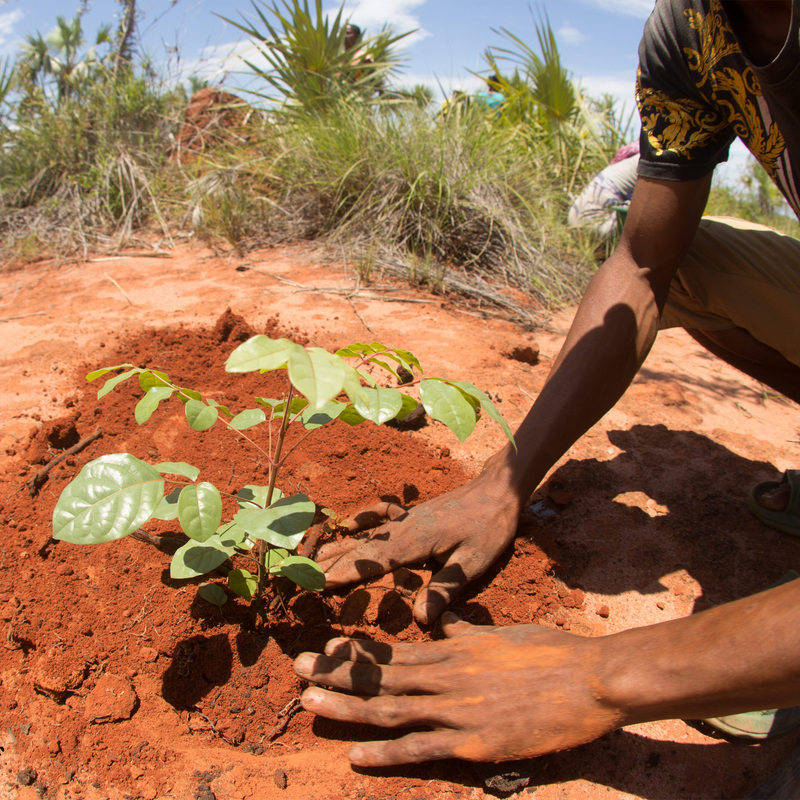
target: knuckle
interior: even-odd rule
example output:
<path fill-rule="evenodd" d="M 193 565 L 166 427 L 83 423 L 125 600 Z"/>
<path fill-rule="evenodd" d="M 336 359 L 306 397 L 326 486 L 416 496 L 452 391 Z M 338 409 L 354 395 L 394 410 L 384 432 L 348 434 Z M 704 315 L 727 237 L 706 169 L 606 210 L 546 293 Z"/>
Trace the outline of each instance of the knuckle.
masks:
<path fill-rule="evenodd" d="M 399 698 L 390 696 L 388 697 L 380 697 L 369 701 L 370 715 L 370 721 L 374 724 L 383 727 L 394 727 L 401 723 L 400 705 Z"/>

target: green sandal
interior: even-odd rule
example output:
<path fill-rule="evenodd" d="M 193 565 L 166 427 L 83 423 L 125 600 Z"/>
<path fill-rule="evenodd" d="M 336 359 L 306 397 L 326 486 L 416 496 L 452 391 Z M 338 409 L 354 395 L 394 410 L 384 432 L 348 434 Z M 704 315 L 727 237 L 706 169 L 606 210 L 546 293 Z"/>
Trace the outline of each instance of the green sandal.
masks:
<path fill-rule="evenodd" d="M 791 535 L 800 537 L 800 470 L 791 469 L 785 471 L 781 481 L 769 481 L 761 483 L 752 488 L 748 495 L 748 506 L 755 516 L 765 524 L 783 532 Z M 787 508 L 783 511 L 776 511 L 765 508 L 758 503 L 758 498 L 767 492 L 775 489 L 786 483 L 790 488 L 790 496 Z"/>
<path fill-rule="evenodd" d="M 759 741 L 776 738 L 800 726 L 800 707 L 762 710 L 706 719 L 704 722 L 716 730 L 734 738 L 751 741 Z M 771 589 L 799 578 L 800 573 L 791 569 L 780 579 L 767 588 Z M 800 471 L 789 470 L 794 473 L 800 478 Z M 774 483 L 769 488 L 773 488 L 780 484 Z M 800 535 L 800 527 L 797 534 Z M 759 484 L 765 486 L 770 484 Z"/>

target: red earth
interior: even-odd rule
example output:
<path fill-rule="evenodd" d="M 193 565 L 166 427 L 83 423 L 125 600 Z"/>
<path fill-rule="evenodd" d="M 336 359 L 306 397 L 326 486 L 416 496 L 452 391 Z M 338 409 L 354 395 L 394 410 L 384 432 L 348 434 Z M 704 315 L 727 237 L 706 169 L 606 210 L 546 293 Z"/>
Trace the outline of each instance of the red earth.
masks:
<path fill-rule="evenodd" d="M 27 798 L 394 798 L 412 800 L 536 794 L 537 798 L 741 798 L 767 777 L 800 741 L 797 733 L 760 747 L 728 743 L 704 728 L 673 720 L 632 726 L 576 750 L 512 765 L 473 765 L 453 760 L 381 770 L 352 770 L 345 757 L 349 742 L 396 734 L 314 718 L 297 705 L 303 686 L 291 670 L 293 657 L 343 633 L 389 641 L 421 641 L 442 636 L 439 626 L 420 628 L 411 617 L 411 600 L 430 568 L 423 564 L 337 595 L 294 592 L 283 607 L 259 610 L 232 595 L 220 610 L 198 597 L 196 583 L 169 579 L 169 539 L 180 536 L 176 523 L 148 523 L 160 547 L 132 538 L 102 546 L 77 546 L 50 539 L 50 519 L 59 493 L 86 462 L 104 453 L 129 452 L 148 461 L 187 460 L 224 491 L 266 479 L 257 453 L 219 426 L 202 434 L 188 430 L 177 402 L 163 407 L 141 428 L 132 420 L 138 389 L 133 380 L 99 401 L 83 376 L 93 368 L 126 362 L 166 369 L 177 381 L 229 405 L 234 412 L 281 392 L 280 376 L 227 376 L 222 364 L 236 344 L 256 332 L 333 349 L 364 338 L 410 349 L 430 374 L 469 380 L 489 392 L 512 427 L 519 423 L 540 389 L 569 324 L 570 311 L 555 316 L 535 335 L 434 296 L 383 285 L 352 296 L 356 277 L 304 247 L 251 253 L 247 261 L 220 258 L 200 249 L 182 249 L 166 258 L 124 257 L 0 274 L 0 320 L 4 342 L 0 380 L 0 796 Z M 800 462 L 800 412 L 704 352 L 681 331 L 664 333 L 630 390 L 615 408 L 562 458 L 521 522 L 516 540 L 491 571 L 459 597 L 454 610 L 477 624 L 537 623 L 593 637 L 685 615 L 760 590 L 800 563 L 800 542 L 764 527 L 748 513 L 744 500 L 748 487 Z M 498 427 L 485 418 L 464 445 L 437 422 L 410 430 L 333 424 L 310 438 L 288 463 L 280 484 L 344 515 L 388 497 L 412 506 L 466 481 L 504 440 Z M 82 451 L 61 461 L 32 492 L 29 482 L 49 461 L 98 429 L 103 433 Z M 521 779 L 502 783 L 513 770 Z"/>

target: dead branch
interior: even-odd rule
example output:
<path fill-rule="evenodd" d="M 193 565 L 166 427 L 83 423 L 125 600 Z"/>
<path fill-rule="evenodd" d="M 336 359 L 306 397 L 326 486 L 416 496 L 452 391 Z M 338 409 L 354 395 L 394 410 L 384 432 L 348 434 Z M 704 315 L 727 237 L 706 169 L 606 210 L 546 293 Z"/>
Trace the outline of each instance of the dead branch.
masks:
<path fill-rule="evenodd" d="M 31 496 L 35 496 L 46 477 L 48 472 L 67 458 L 80 452 L 102 435 L 102 431 L 99 427 L 94 433 L 80 441 L 77 444 L 63 452 L 48 463 L 27 482 Z"/>

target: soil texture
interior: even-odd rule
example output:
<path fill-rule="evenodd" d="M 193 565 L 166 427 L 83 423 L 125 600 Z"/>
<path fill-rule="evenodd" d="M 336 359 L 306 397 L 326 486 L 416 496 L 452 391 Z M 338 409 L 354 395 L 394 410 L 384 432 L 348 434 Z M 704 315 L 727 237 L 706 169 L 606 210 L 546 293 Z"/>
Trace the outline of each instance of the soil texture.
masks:
<path fill-rule="evenodd" d="M 232 348 L 256 332 L 335 350 L 354 341 L 379 341 L 414 351 L 429 374 L 471 381 L 489 393 L 514 428 L 540 390 L 569 325 L 570 313 L 555 315 L 548 329 L 532 334 L 425 293 L 379 284 L 360 296 L 354 275 L 305 248 L 277 249 L 236 261 L 187 247 L 168 258 L 122 257 L 0 275 L 0 320 L 3 342 L 0 405 L 0 798 L 176 798 L 390 798 L 400 800 L 534 795 L 538 798 L 741 798 L 763 781 L 800 742 L 800 733 L 758 747 L 729 743 L 701 726 L 673 720 L 632 726 L 576 750 L 522 763 L 474 765 L 453 760 L 381 770 L 352 770 L 345 757 L 349 742 L 395 736 L 393 732 L 317 719 L 298 706 L 303 685 L 292 672 L 293 657 L 344 633 L 387 641 L 420 641 L 441 637 L 441 629 L 417 626 L 410 605 L 433 565 L 420 564 L 344 592 L 316 594 L 287 588 L 259 608 L 231 595 L 220 609 L 199 598 L 196 582 L 169 579 L 169 560 L 181 536 L 177 523 L 147 523 L 148 542 L 133 537 L 101 546 L 77 546 L 50 539 L 51 514 L 60 493 L 86 462 L 105 453 L 129 452 L 149 462 L 187 461 L 225 492 L 266 481 L 266 466 L 256 450 L 220 425 L 200 434 L 187 428 L 179 401 L 165 403 L 143 427 L 132 420 L 140 388 L 131 380 L 101 400 L 83 376 L 94 368 L 128 362 L 166 370 L 175 380 L 240 412 L 257 396 L 278 397 L 285 387 L 283 374 L 226 375 L 223 365 Z M 512 547 L 453 607 L 476 625 L 534 623 L 593 637 L 682 616 L 761 590 L 800 564 L 800 541 L 762 526 L 745 508 L 748 487 L 800 462 L 800 412 L 708 354 L 680 331 L 662 333 L 650 358 L 621 402 L 565 455 L 531 500 Z M 335 423 L 317 432 L 293 453 L 279 482 L 285 493 L 301 492 L 344 517 L 383 499 L 413 506 L 467 481 L 503 442 L 501 430 L 486 418 L 463 445 L 442 425 L 421 418 L 408 428 Z"/>

